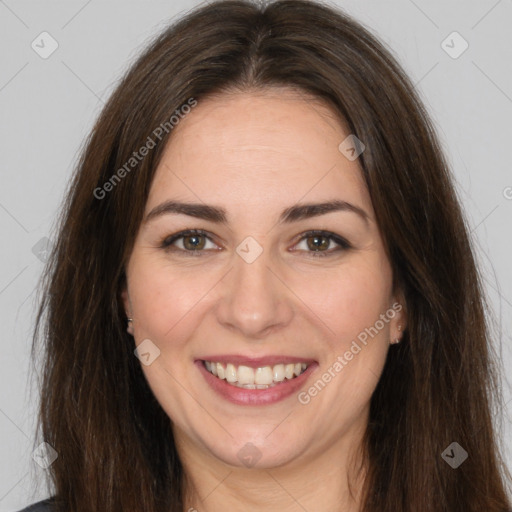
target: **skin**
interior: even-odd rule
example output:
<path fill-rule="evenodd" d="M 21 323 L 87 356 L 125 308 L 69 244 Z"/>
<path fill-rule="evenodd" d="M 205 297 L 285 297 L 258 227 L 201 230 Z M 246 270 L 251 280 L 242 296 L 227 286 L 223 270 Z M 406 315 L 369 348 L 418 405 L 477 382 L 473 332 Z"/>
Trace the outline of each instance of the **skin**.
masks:
<path fill-rule="evenodd" d="M 153 392 L 172 422 L 176 445 L 185 470 L 186 511 L 264 510 L 337 512 L 358 510 L 360 488 L 365 474 L 354 469 L 364 462 L 358 451 L 368 420 L 369 402 L 383 368 L 390 341 L 399 338 L 405 327 L 404 306 L 306 406 L 294 395 L 273 405 L 235 405 L 213 392 L 193 362 L 213 354 L 241 354 L 249 356 L 284 354 L 317 360 L 319 366 L 305 385 L 306 390 L 349 349 L 352 341 L 397 302 L 403 303 L 399 293 L 392 289 L 392 273 L 357 159 L 351 162 L 337 148 L 350 133 L 327 106 L 290 89 L 269 89 L 225 94 L 203 100 L 176 126 L 152 182 L 145 213 L 169 199 L 220 206 L 226 210 L 228 221 L 226 225 L 181 214 L 164 214 L 142 223 L 126 268 L 127 286 L 122 295 L 136 345 L 149 338 L 161 352 L 151 365 L 141 367 Z M 368 222 L 351 211 L 337 211 L 287 224 L 276 221 L 282 210 L 298 203 L 317 203 L 340 198 L 366 211 Z M 336 241 L 323 240 L 325 257 L 315 257 L 315 245 L 300 236 L 310 229 L 325 229 L 345 238 L 353 247 L 339 250 Z M 193 228 L 208 231 L 210 238 L 199 237 L 200 256 L 184 254 L 191 237 L 174 242 L 174 251 L 160 247 L 163 240 L 176 233 Z M 250 235 L 264 250 L 250 265 L 236 253 L 237 246 Z M 246 467 L 237 456 L 246 443 L 253 443 L 261 457 L 254 467 Z M 353 498 L 346 480 L 351 479 Z"/>

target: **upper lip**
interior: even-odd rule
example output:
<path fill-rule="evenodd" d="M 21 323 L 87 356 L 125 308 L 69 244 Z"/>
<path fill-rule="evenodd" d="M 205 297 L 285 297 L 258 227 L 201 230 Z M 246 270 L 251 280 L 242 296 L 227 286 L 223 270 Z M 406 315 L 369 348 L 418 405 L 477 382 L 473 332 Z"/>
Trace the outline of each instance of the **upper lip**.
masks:
<path fill-rule="evenodd" d="M 273 366 L 278 364 L 297 363 L 303 363 L 310 364 L 316 362 L 314 359 L 302 357 L 283 355 L 275 355 L 259 357 L 251 357 L 234 354 L 228 355 L 222 354 L 220 355 L 215 355 L 207 356 L 197 359 L 203 361 L 218 362 L 226 364 L 231 363 L 237 365 L 237 366 L 242 365 L 254 368 L 269 366 Z"/>

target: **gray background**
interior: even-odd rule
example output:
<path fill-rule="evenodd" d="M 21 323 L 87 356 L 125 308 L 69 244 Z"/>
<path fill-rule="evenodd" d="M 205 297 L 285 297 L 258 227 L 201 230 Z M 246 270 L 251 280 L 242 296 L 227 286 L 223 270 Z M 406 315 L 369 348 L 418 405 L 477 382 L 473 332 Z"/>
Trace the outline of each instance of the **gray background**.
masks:
<path fill-rule="evenodd" d="M 0 230 L 1 236 L 0 295 L 1 347 L 0 372 L 0 511 L 12 511 L 47 495 L 43 486 L 35 486 L 46 472 L 31 459 L 33 447 L 43 440 L 33 440 L 37 386 L 29 381 L 29 353 L 36 298 L 35 290 L 43 265 L 43 256 L 32 249 L 46 237 L 52 238 L 52 225 L 80 146 L 118 79 L 150 37 L 165 27 L 170 19 L 200 3 L 196 1 L 28 1 L 0 0 Z M 338 0 L 337 4 L 376 33 L 386 43 L 415 82 L 438 129 L 442 143 L 456 176 L 458 193 L 465 208 L 485 278 L 490 303 L 495 315 L 496 346 L 509 373 L 511 368 L 512 271 L 511 266 L 512 175 L 510 162 L 512 99 L 512 0 L 449 1 L 438 0 L 348 1 Z M 509 384 L 504 384 L 506 407 L 503 451 L 510 468 L 512 460 L 511 395 Z M 60 46 L 48 59 L 41 58 L 30 45 L 44 30 L 50 33 Z M 447 54 L 441 43 L 456 30 L 470 45 L 457 59 Z M 454 53 L 462 49 L 460 40 L 447 38 Z"/>

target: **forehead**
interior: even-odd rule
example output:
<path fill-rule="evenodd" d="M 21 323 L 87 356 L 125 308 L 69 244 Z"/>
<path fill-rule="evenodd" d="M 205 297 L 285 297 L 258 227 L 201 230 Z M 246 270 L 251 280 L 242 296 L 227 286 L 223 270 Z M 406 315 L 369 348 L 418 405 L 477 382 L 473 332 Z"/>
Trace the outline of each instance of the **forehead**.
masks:
<path fill-rule="evenodd" d="M 263 199 L 269 208 L 273 201 L 279 206 L 284 197 L 295 202 L 306 194 L 312 199 L 332 198 L 334 193 L 367 205 L 369 200 L 358 162 L 348 160 L 337 147 L 349 134 L 345 123 L 326 104 L 305 94 L 288 89 L 270 89 L 272 90 L 220 94 L 198 102 L 197 106 L 174 128 L 155 175 L 148 200 L 148 208 L 160 201 L 168 199 L 170 195 L 210 202 L 225 203 L 227 198 L 242 205 L 259 204 Z"/>

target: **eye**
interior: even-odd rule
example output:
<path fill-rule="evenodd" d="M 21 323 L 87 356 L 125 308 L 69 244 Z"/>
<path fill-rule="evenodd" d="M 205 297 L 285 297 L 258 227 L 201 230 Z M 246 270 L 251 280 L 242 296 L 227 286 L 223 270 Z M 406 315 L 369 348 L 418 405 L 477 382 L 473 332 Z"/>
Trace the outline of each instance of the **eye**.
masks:
<path fill-rule="evenodd" d="M 182 253 L 187 255 L 196 256 L 200 256 L 202 251 L 216 249 L 217 247 L 211 240 L 211 239 L 206 231 L 195 229 L 191 229 L 176 233 L 164 239 L 161 243 L 161 248 Z M 212 247 L 207 247 L 208 242 L 214 246 Z"/>
<path fill-rule="evenodd" d="M 351 248 L 351 246 L 346 239 L 331 232 L 319 230 L 313 230 L 303 234 L 297 246 L 298 248 L 301 244 L 305 244 L 301 250 L 311 253 L 311 256 L 316 257 L 322 257 L 331 255 L 335 252 L 346 250 Z"/>
<path fill-rule="evenodd" d="M 184 231 L 178 232 L 163 239 L 160 245 L 162 249 L 184 255 L 189 256 L 200 256 L 206 251 L 219 250 L 218 246 L 214 244 L 209 233 L 203 230 L 197 229 L 190 229 Z M 346 239 L 334 233 L 322 230 L 313 230 L 302 234 L 301 238 L 293 251 L 298 250 L 308 253 L 313 257 L 323 257 L 333 255 L 333 253 L 349 249 L 352 247 Z M 301 249 L 300 244 L 305 244 Z M 208 243 L 212 244 L 208 247 Z"/>

